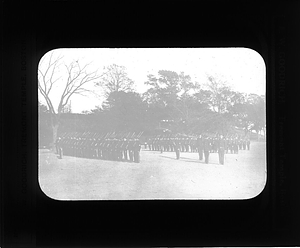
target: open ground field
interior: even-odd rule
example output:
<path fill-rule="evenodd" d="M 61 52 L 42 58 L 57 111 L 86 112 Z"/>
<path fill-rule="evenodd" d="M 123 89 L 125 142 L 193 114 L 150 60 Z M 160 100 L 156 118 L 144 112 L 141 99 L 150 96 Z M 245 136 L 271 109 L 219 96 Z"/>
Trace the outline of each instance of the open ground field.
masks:
<path fill-rule="evenodd" d="M 158 152 L 141 150 L 141 163 L 118 162 L 71 157 L 65 156 L 59 160 L 56 154 L 46 149 L 39 149 L 39 184 L 45 194 L 52 198 L 60 200 L 110 200 L 159 199 L 246 199 L 254 197 L 263 190 L 266 180 L 266 151 L 264 142 L 252 142 L 250 151 L 242 150 L 237 154 L 225 154 L 225 165 L 219 165 L 218 160 L 218 153 L 211 153 L 209 165 L 198 160 L 198 153 L 180 153 L 181 159 L 176 161 L 174 152 Z"/>

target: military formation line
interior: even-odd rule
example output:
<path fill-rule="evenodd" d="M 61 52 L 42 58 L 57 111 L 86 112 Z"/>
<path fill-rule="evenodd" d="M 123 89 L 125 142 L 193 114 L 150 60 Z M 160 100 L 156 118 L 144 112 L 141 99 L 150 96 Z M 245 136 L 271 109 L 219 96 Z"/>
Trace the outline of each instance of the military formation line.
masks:
<path fill-rule="evenodd" d="M 60 159 L 64 155 L 84 158 L 117 161 L 125 161 L 139 163 L 140 159 L 141 142 L 140 139 L 142 132 L 138 134 L 134 133 L 117 134 L 113 133 L 100 134 L 87 132 L 83 133 L 65 133 L 57 138 L 56 145 L 56 150 Z M 239 150 L 250 150 L 250 140 L 247 136 L 242 137 L 237 135 L 224 137 L 221 135 L 209 135 L 205 134 L 197 136 L 182 136 L 177 134 L 173 136 L 171 135 L 163 136 L 159 135 L 155 137 L 149 138 L 144 142 L 143 142 L 145 150 L 165 152 L 175 152 L 176 156 L 176 159 L 180 159 L 180 153 L 183 152 L 199 153 L 199 161 L 204 159 L 205 163 L 209 163 L 209 153 L 219 153 L 219 163 L 224 165 L 224 157 L 226 153 L 238 154 Z"/>
<path fill-rule="evenodd" d="M 140 162 L 140 151 L 141 147 L 139 139 L 142 133 L 137 134 L 133 133 L 128 133 L 123 135 L 112 133 L 103 134 L 91 133 L 65 133 L 57 138 L 56 145 L 56 151 L 60 159 L 64 155 L 84 158 L 95 159 L 118 161 L 128 161 L 138 163 Z"/>
<path fill-rule="evenodd" d="M 219 135 L 212 137 L 208 135 L 198 135 L 200 136 L 188 137 L 157 137 L 148 139 L 146 146 L 146 148 L 152 151 L 169 152 L 176 152 L 176 159 L 180 159 L 180 152 L 193 152 L 199 154 L 199 161 L 205 159 L 205 163 L 209 163 L 209 153 L 219 153 L 219 163 L 224 165 L 224 157 L 226 153 L 231 153 L 238 154 L 238 150 L 250 150 L 250 139 L 247 137 L 236 136 L 226 137 Z"/>

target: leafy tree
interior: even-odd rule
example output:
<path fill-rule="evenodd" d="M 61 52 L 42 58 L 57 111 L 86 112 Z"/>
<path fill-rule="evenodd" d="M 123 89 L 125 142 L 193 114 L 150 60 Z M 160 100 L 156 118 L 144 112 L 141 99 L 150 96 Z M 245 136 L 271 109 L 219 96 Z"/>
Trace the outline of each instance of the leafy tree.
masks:
<path fill-rule="evenodd" d="M 232 91 L 230 87 L 223 81 L 216 78 L 212 76 L 208 76 L 208 81 L 205 85 L 207 89 L 201 89 L 196 95 L 198 101 L 207 107 L 207 108 L 213 112 L 211 113 L 207 111 L 206 114 L 208 116 L 202 116 L 202 118 L 206 119 L 207 123 L 204 125 L 211 131 L 226 134 L 231 125 L 233 121 L 232 116 L 230 112 L 237 99 L 235 95 L 237 92 Z"/>
<path fill-rule="evenodd" d="M 264 96 L 259 96 L 255 94 L 245 95 L 247 94 L 236 93 L 235 103 L 230 110 L 232 115 L 235 120 L 235 126 L 239 127 L 244 129 L 246 135 L 250 130 L 255 130 L 257 133 L 262 130 L 265 126 L 265 103 Z"/>
<path fill-rule="evenodd" d="M 234 93 L 233 92 L 230 88 L 230 87 L 226 85 L 226 82 L 224 82 L 212 76 L 208 76 L 208 81 L 209 81 L 206 85 L 208 89 L 210 94 L 208 94 L 209 104 L 213 111 L 221 114 L 227 112 L 229 107 L 232 106 L 232 97 Z"/>
<path fill-rule="evenodd" d="M 265 100 L 264 96 L 259 96 L 255 94 L 250 94 L 248 98 L 247 110 L 248 114 L 248 119 L 252 124 L 252 125 L 251 129 L 256 131 L 258 135 L 261 130 L 265 130 L 266 121 L 265 118 Z"/>
<path fill-rule="evenodd" d="M 149 104 L 167 108 L 170 118 L 177 120 L 184 119 L 189 119 L 189 106 L 192 101 L 191 94 L 192 96 L 192 91 L 196 89 L 197 87 L 196 83 L 192 82 L 190 75 L 185 75 L 182 71 L 179 75 L 176 72 L 165 70 L 158 71 L 158 76 L 148 75 L 148 80 L 144 83 L 149 86 L 149 89 L 145 92 L 144 97 Z"/>
<path fill-rule="evenodd" d="M 250 129 L 252 124 L 251 123 L 248 118 L 247 108 L 246 101 L 246 95 L 239 92 L 233 92 L 232 99 L 233 104 L 230 106 L 229 111 L 230 114 L 232 118 L 232 125 L 236 127 L 241 128 L 245 131 L 245 134 L 247 134 Z"/>
<path fill-rule="evenodd" d="M 189 133 L 190 132 L 198 133 L 203 132 L 216 132 L 225 134 L 230 132 L 237 127 L 243 128 L 246 133 L 251 130 L 260 130 L 265 126 L 264 117 L 264 101 L 254 94 L 248 96 L 239 92 L 234 92 L 225 82 L 210 75 L 206 84 L 206 88 L 202 88 L 198 83 L 192 82 L 191 78 L 183 73 L 179 74 L 171 71 L 161 70 L 157 76 L 153 75 L 148 75 L 148 81 L 145 83 L 150 87 L 143 95 L 148 104 L 148 108 L 157 122 L 164 119 L 174 119 L 173 131 Z"/>
<path fill-rule="evenodd" d="M 103 113 L 105 114 L 107 121 L 107 125 L 111 127 L 112 129 L 120 131 L 135 131 L 143 129 L 143 126 L 145 122 L 145 117 L 147 106 L 147 104 L 143 101 L 141 97 L 138 93 L 134 92 L 114 91 L 116 92 L 111 92 L 107 99 L 102 106 Z"/>

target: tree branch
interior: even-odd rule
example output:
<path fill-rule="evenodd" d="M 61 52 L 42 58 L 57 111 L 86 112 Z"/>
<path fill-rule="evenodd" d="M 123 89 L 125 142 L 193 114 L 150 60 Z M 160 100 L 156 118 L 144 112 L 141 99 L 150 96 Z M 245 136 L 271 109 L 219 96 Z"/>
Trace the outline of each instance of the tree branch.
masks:
<path fill-rule="evenodd" d="M 40 91 L 40 92 L 43 96 L 46 101 L 50 111 L 52 114 L 55 114 L 55 111 L 51 101 L 48 95 L 44 91 L 40 85 L 38 85 L 38 87 Z"/>
<path fill-rule="evenodd" d="M 81 88 L 82 86 L 91 81 L 99 78 L 103 75 L 96 76 L 97 72 L 98 71 L 94 71 L 96 72 L 88 73 L 82 78 L 77 86 L 75 86 L 76 84 L 76 79 L 80 76 L 78 75 L 73 79 L 71 81 L 69 85 L 72 83 L 73 83 L 70 89 L 68 89 L 66 94 L 64 94 L 59 105 L 61 110 L 67 104 L 70 98 L 73 94 L 81 94 L 82 96 L 82 92 L 79 91 L 89 92 L 89 90 Z M 79 74 L 81 74 L 80 72 Z"/>

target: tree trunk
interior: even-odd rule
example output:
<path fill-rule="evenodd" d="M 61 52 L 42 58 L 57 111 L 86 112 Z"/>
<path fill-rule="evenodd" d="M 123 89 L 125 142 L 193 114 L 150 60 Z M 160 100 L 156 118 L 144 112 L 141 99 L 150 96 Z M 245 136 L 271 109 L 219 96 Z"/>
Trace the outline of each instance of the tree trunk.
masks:
<path fill-rule="evenodd" d="M 59 119 L 60 115 L 53 114 L 51 117 L 52 134 L 52 141 L 50 145 L 51 150 L 55 152 L 56 150 L 55 144 L 56 142 L 57 136 L 59 125 Z"/>
<path fill-rule="evenodd" d="M 53 125 L 52 126 L 52 136 L 51 149 L 52 151 L 56 151 L 55 143 L 56 143 L 58 129 L 59 125 L 57 124 Z"/>

